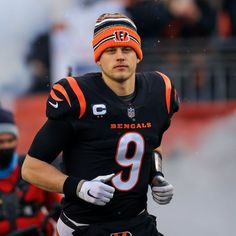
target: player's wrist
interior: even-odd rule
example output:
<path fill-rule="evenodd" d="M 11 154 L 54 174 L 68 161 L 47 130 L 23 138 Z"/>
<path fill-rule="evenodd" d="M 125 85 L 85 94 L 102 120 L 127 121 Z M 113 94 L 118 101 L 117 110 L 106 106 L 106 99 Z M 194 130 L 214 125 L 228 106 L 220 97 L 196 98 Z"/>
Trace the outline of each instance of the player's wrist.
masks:
<path fill-rule="evenodd" d="M 157 176 L 161 176 L 164 177 L 164 175 L 162 171 L 162 154 L 159 152 L 155 150 L 153 152 L 153 156 L 155 165 L 155 169 L 153 173 L 153 178 Z"/>
<path fill-rule="evenodd" d="M 69 198 L 73 198 L 77 197 L 77 193 L 78 187 L 80 191 L 82 185 L 84 182 L 85 181 L 80 178 L 72 176 L 68 176 L 65 181 L 63 185 L 63 192 L 65 196 L 65 197 Z"/>
<path fill-rule="evenodd" d="M 160 171 L 156 171 L 154 177 L 156 177 L 160 176 L 164 177 L 164 174 Z"/>
<path fill-rule="evenodd" d="M 82 188 L 82 185 L 88 180 L 81 179 L 83 180 L 80 180 L 77 186 L 76 191 L 76 196 L 80 197 L 80 193 Z"/>
<path fill-rule="evenodd" d="M 156 150 L 154 150 L 153 153 L 153 159 L 154 165 L 152 170 L 152 174 L 150 182 L 150 185 L 153 186 L 158 185 L 160 181 L 160 179 L 164 179 L 164 175 L 162 171 L 162 154 Z"/>

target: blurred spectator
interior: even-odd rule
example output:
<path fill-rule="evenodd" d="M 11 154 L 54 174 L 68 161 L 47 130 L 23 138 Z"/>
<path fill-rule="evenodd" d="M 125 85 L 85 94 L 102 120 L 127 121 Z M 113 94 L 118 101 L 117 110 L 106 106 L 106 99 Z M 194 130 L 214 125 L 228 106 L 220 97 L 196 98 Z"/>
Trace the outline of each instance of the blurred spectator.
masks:
<path fill-rule="evenodd" d="M 207 1 L 201 0 L 168 0 L 168 8 L 171 13 L 174 20 L 179 22 L 180 32 L 180 36 L 185 38 L 194 37 L 198 37 L 211 36 L 215 32 L 216 18 L 216 11 Z"/>
<path fill-rule="evenodd" d="M 36 1 L 28 0 L 19 1 L 15 0 L 10 1 L 6 0 L 0 0 L 0 6 L 1 12 L 0 17 L 0 21 L 5 23 L 1 24 L 0 63 L 0 67 L 2 71 L 0 78 L 0 98 L 14 98 L 17 96 L 27 93 L 31 84 L 31 78 L 29 69 L 25 62 L 25 56 L 32 39 L 49 28 L 54 22 L 62 17 L 66 8 L 73 5 L 76 0 L 44 0 L 38 1 L 36 6 Z"/>
<path fill-rule="evenodd" d="M 143 39 L 144 47 L 149 48 L 165 48 L 165 42 L 167 42 L 168 48 L 162 56 L 162 60 L 169 62 L 164 65 L 167 67 L 171 65 L 172 67 L 171 71 L 174 73 L 171 77 L 175 78 L 176 74 L 173 69 L 182 70 L 184 74 L 181 80 L 183 82 L 177 81 L 175 83 L 186 87 L 186 90 L 190 92 L 190 94 L 183 94 L 183 99 L 187 98 L 193 100 L 208 99 L 208 96 L 205 92 L 206 88 L 209 87 L 209 79 L 202 66 L 208 64 L 207 59 L 201 50 L 193 52 L 195 42 L 197 46 L 201 42 L 206 48 L 211 37 L 215 32 L 216 20 L 217 15 L 216 10 L 211 3 L 206 0 L 167 0 L 163 1 L 147 0 L 129 0 L 127 3 L 127 10 L 136 24 Z M 166 41 L 161 39 L 181 39 L 179 40 L 172 40 L 169 46 L 168 41 Z M 183 51 L 188 53 L 183 58 L 179 52 L 179 51 Z M 186 68 L 186 57 L 188 58 L 189 65 Z M 193 38 L 198 38 L 198 41 L 194 41 Z M 187 39 L 191 38 L 192 40 L 187 41 Z M 190 76 L 193 80 L 189 80 Z"/>
<path fill-rule="evenodd" d="M 149 37 L 165 37 L 169 38 L 184 37 L 201 37 L 210 36 L 214 32 L 216 19 L 216 12 L 209 3 L 203 0 L 169 0 L 158 2 L 154 0 L 129 0 L 127 4 L 127 10 L 133 19 L 140 31 L 141 36 L 146 38 Z"/>
<path fill-rule="evenodd" d="M 10 111 L 0 108 L 0 236 L 8 235 L 19 230 L 23 230 L 28 232 L 28 235 L 38 236 L 40 230 L 46 230 L 45 236 L 52 236 L 54 232 L 54 222 L 52 219 L 45 222 L 47 214 L 45 209 L 52 213 L 55 213 L 55 221 L 59 217 L 60 209 L 60 205 L 61 195 L 55 193 L 47 192 L 23 181 L 20 176 L 20 171 L 22 160 L 18 155 L 16 151 L 19 136 L 17 127 L 15 123 L 13 115 Z M 22 236 L 27 234 L 18 234 Z"/>
<path fill-rule="evenodd" d="M 72 74 L 75 75 L 82 74 L 93 71 L 99 71 L 98 65 L 94 64 L 93 54 L 93 50 L 91 46 L 91 43 L 93 36 L 94 23 L 96 22 L 96 17 L 106 12 L 124 12 L 123 0 L 77 0 L 77 4 L 74 6 L 65 10 L 64 17 L 61 21 L 56 23 L 53 29 L 51 40 L 52 50 L 52 81 L 55 82 L 60 78 L 62 78 L 67 75 L 68 71 L 68 67 L 72 69 Z"/>
<path fill-rule="evenodd" d="M 162 36 L 163 34 L 164 29 L 167 27 L 171 20 L 171 17 L 169 12 L 165 5 L 163 3 L 152 0 L 127 0 L 126 5 L 126 10 L 135 23 L 138 29 L 140 35 L 142 39 L 147 39 L 156 38 Z"/>
<path fill-rule="evenodd" d="M 51 79 L 50 72 L 50 39 L 49 32 L 46 32 L 35 38 L 36 39 L 32 42 L 29 53 L 27 56 L 27 63 L 30 67 L 32 82 L 30 89 L 30 93 L 49 91 L 50 85 L 50 77 Z"/>

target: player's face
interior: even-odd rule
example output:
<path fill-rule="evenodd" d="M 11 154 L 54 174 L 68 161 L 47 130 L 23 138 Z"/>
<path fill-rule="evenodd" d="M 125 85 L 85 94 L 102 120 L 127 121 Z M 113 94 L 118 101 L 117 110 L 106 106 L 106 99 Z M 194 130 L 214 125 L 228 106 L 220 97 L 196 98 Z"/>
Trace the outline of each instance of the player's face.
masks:
<path fill-rule="evenodd" d="M 118 82 L 123 82 L 133 77 L 134 78 L 137 65 L 140 61 L 137 57 L 136 52 L 130 47 L 110 47 L 105 50 L 102 54 L 99 61 L 98 60 L 98 65 L 100 65 L 103 74 L 108 78 L 112 80 L 114 80 Z"/>
<path fill-rule="evenodd" d="M 14 153 L 16 148 L 17 142 L 17 140 L 15 136 L 9 133 L 1 133 L 0 136 L 0 170 L 8 168 L 9 166 L 12 162 Z"/>
<path fill-rule="evenodd" d="M 15 136 L 11 134 L 6 133 L 2 133 L 1 135 L 0 133 L 0 149 L 3 149 L 16 148 L 17 144 L 17 140 Z"/>

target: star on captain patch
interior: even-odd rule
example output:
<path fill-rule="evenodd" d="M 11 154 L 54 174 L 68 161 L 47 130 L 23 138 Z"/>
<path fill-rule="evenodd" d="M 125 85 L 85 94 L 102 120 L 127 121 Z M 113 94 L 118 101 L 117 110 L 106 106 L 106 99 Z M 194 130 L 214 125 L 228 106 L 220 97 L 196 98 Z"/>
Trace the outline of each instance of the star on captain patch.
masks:
<path fill-rule="evenodd" d="M 132 119 L 133 118 L 135 117 L 135 109 L 132 107 L 128 107 L 127 109 L 127 113 L 128 117 Z"/>

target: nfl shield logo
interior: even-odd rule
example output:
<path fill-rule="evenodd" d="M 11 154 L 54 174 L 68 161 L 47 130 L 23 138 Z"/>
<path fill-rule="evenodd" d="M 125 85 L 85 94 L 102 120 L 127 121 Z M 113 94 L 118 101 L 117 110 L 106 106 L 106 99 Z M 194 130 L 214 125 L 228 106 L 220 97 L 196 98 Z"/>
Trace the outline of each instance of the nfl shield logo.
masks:
<path fill-rule="evenodd" d="M 127 113 L 129 118 L 134 118 L 135 116 L 135 109 L 131 107 L 127 108 Z"/>

